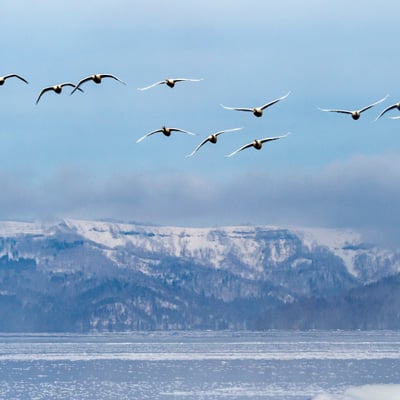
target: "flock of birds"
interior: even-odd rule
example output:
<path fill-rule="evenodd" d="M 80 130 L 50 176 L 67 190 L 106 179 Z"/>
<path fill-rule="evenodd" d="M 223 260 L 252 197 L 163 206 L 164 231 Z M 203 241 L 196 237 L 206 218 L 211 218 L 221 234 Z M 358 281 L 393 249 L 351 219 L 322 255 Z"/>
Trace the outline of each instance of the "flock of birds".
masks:
<path fill-rule="evenodd" d="M 71 95 L 77 91 L 83 92 L 82 85 L 87 82 L 92 81 L 97 84 L 100 84 L 104 78 L 111 78 L 125 85 L 126 83 L 113 74 L 104 73 L 102 74 L 93 74 L 82 79 L 76 83 L 68 82 L 45 87 L 40 92 L 36 100 L 37 105 L 42 97 L 45 93 L 52 91 L 60 95 L 64 87 L 71 87 Z M 264 110 L 285 99 L 289 96 L 290 92 L 283 96 L 268 102 L 258 107 L 228 107 L 221 104 L 224 109 L 238 111 L 250 112 L 256 117 L 262 117 Z M 362 113 L 383 102 L 389 97 L 387 95 L 379 100 L 360 109 L 354 110 L 318 108 L 320 111 L 348 114 L 355 120 L 359 119 Z M 278 140 L 288 136 L 290 132 L 279 136 L 256 139 L 242 146 L 225 157 L 231 157 L 244 150 L 252 147 L 258 150 L 262 148 L 263 144 L 272 141 Z M 176 83 L 183 82 L 198 82 L 204 79 L 174 78 L 168 78 L 137 89 L 141 91 L 150 89 L 160 85 L 165 85 L 171 88 L 175 87 Z M 185 157 L 191 157 L 208 142 L 213 144 L 217 143 L 217 138 L 224 133 L 233 132 L 241 130 L 243 128 L 233 128 L 231 129 L 221 130 L 211 134 L 199 143 L 191 153 Z M 168 137 L 174 132 L 179 132 L 191 135 L 196 135 L 195 133 L 182 129 L 163 126 L 159 129 L 154 130 L 145 134 L 136 141 L 138 143 L 151 136 L 157 133 L 161 133 Z M 17 74 L 9 74 L 4 76 L 0 76 L 0 86 L 4 84 L 7 79 L 16 78 L 27 84 L 29 83 L 25 78 Z M 400 101 L 385 108 L 375 119 L 375 121 L 391 110 L 396 109 L 400 111 Z M 400 119 L 400 116 L 389 117 L 395 119 Z"/>

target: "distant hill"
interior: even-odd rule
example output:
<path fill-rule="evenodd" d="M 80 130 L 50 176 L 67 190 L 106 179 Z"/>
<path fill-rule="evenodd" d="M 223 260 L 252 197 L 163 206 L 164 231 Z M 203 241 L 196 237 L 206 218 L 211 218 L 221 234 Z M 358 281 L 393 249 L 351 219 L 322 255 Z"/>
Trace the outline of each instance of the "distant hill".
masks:
<path fill-rule="evenodd" d="M 357 233 L 348 231 L 257 226 L 238 226 L 211 228 L 192 228 L 164 227 L 96 221 L 64 220 L 53 224 L 0 221 L 0 332 L 53 332 L 57 331 L 86 332 L 93 330 L 226 329 L 370 329 L 397 328 L 399 324 L 399 289 L 400 253 L 365 243 Z"/>
<path fill-rule="evenodd" d="M 338 295 L 326 297 L 314 297 L 302 299 L 291 304 L 282 305 L 265 313 L 254 325 L 254 329 L 329 329 L 359 330 L 388 329 L 396 330 L 400 329 L 400 273 L 367 285 L 359 286 Z"/>

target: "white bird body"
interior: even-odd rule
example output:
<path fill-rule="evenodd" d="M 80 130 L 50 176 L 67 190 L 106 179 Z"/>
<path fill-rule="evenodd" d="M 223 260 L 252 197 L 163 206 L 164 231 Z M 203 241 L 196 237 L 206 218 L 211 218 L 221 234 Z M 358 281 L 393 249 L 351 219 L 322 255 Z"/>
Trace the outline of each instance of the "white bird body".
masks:
<path fill-rule="evenodd" d="M 190 157 L 194 155 L 202 146 L 208 142 L 215 144 L 217 141 L 218 136 L 224 133 L 229 132 L 237 131 L 243 129 L 241 128 L 234 128 L 232 129 L 222 130 L 211 134 L 200 143 L 193 151 L 193 152 L 187 155 L 186 156 L 186 157 Z"/>
<path fill-rule="evenodd" d="M 156 86 L 164 84 L 171 88 L 173 88 L 177 82 L 181 82 L 185 81 L 194 82 L 202 81 L 203 79 L 180 78 L 179 78 L 168 78 L 161 81 L 156 82 L 148 86 L 142 88 L 138 88 L 138 90 L 145 91 L 143 90 L 147 90 Z"/>
<path fill-rule="evenodd" d="M 244 150 L 248 148 L 253 147 L 258 150 L 259 150 L 263 147 L 262 146 L 264 143 L 280 139 L 286 137 L 291 133 L 289 132 L 284 135 L 272 137 L 269 137 L 261 139 L 256 139 L 249 143 L 239 148 L 233 152 L 225 156 L 227 157 L 231 157 Z"/>
<path fill-rule="evenodd" d="M 170 128 L 163 126 L 162 128 L 155 130 L 152 131 L 146 134 L 137 140 L 136 143 L 138 143 L 150 136 L 157 133 L 163 133 L 163 134 L 168 137 L 172 134 L 171 133 L 175 131 L 191 135 L 196 135 L 196 134 L 182 129 L 176 128 Z"/>
<path fill-rule="evenodd" d="M 273 100 L 259 107 L 250 108 L 238 107 L 228 107 L 221 104 L 219 105 L 225 109 L 238 111 L 242 111 L 251 112 L 257 117 L 261 117 L 263 114 L 263 110 L 277 103 L 278 102 L 283 100 L 288 97 L 291 92 L 289 91 L 287 94 L 279 98 Z"/>

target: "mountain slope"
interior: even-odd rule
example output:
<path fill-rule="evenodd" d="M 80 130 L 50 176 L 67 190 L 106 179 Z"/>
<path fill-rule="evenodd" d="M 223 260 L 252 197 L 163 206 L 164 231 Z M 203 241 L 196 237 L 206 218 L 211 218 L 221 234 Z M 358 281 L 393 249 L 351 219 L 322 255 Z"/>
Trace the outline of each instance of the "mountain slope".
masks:
<path fill-rule="evenodd" d="M 400 329 L 400 273 L 392 276 L 383 278 L 379 281 L 352 289 L 343 294 L 324 298 L 314 298 L 301 299 L 292 304 L 285 304 L 267 312 L 254 322 L 253 329 L 343 329 L 352 330 L 391 329 L 395 330 Z"/>
<path fill-rule="evenodd" d="M 333 230 L 246 226 L 206 228 L 163 227 L 95 221 L 65 220 L 54 224 L 11 222 L 0 222 L 0 331 L 72 331 L 144 329 L 250 329 L 268 327 L 271 314 L 279 322 L 279 316 L 308 305 L 317 311 L 323 302 L 333 298 L 342 299 L 346 292 L 397 273 L 400 265 L 400 254 L 363 243 L 359 235 L 353 232 Z M 293 320 L 292 326 L 311 327 L 314 319 L 310 317 L 302 322 Z M 279 309 L 281 314 L 272 314 Z"/>

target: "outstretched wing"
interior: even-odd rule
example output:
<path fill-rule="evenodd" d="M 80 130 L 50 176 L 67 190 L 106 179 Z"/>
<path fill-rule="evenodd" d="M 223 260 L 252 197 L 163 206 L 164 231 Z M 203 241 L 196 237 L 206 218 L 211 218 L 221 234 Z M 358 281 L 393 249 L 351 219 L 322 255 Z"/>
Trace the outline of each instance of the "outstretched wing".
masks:
<path fill-rule="evenodd" d="M 162 132 L 162 129 L 159 129 L 152 131 L 146 134 L 137 140 L 136 143 L 138 143 L 145 139 L 146 138 L 156 133 L 161 132 Z"/>
<path fill-rule="evenodd" d="M 241 151 L 250 147 L 254 147 L 254 142 L 250 142 L 252 143 L 249 143 L 239 148 L 233 152 L 225 156 L 225 157 L 229 157 L 233 156 Z"/>
<path fill-rule="evenodd" d="M 318 107 L 319 110 L 327 112 L 334 112 L 339 113 L 352 114 L 352 111 L 347 110 L 335 109 L 326 109 L 320 108 Z"/>
<path fill-rule="evenodd" d="M 21 76 L 16 74 L 9 74 L 5 76 L 4 75 L 4 79 L 9 79 L 7 78 L 15 77 L 21 80 L 27 84 L 28 84 L 28 81 Z"/>
<path fill-rule="evenodd" d="M 39 101 L 43 94 L 48 91 L 53 90 L 53 88 L 51 87 L 47 87 L 43 89 L 42 90 L 39 95 L 36 101 L 36 103 L 37 105 Z"/>
<path fill-rule="evenodd" d="M 385 96 L 385 97 L 381 99 L 376 102 L 369 105 L 359 110 L 360 113 L 365 111 L 377 105 L 378 104 L 382 103 L 384 101 L 388 98 L 388 95 Z"/>
<path fill-rule="evenodd" d="M 89 76 L 80 80 L 76 85 L 73 86 L 75 86 L 73 90 L 71 91 L 70 95 L 71 95 L 77 90 L 79 90 L 79 87 L 84 83 L 88 81 L 93 80 L 93 76 L 91 76 L 93 75 Z"/>
<path fill-rule="evenodd" d="M 171 133 L 173 131 L 185 133 L 191 135 L 196 136 L 197 134 L 192 132 L 177 128 L 170 128 Z"/>
<path fill-rule="evenodd" d="M 288 97 L 291 92 L 289 91 L 287 94 L 281 97 L 271 101 L 267 103 L 260 107 L 263 111 L 266 107 L 267 108 Z"/>
<path fill-rule="evenodd" d="M 199 79 L 185 78 L 173 78 L 175 79 L 171 79 L 175 82 L 180 82 L 185 81 L 196 82 L 204 80 L 203 78 Z"/>
<path fill-rule="evenodd" d="M 244 128 L 231 128 L 233 129 L 228 129 L 219 131 L 215 133 L 215 136 L 218 136 L 224 133 L 236 131 L 243 129 Z"/>
<path fill-rule="evenodd" d="M 209 141 L 211 136 L 209 136 L 201 142 L 194 150 L 194 151 L 186 156 L 186 157 L 190 157 L 194 155 L 203 145 Z M 235 128 L 231 129 L 228 129 L 219 131 L 213 134 L 216 136 L 218 136 L 224 133 L 229 132 L 240 130 L 243 128 Z"/>
<path fill-rule="evenodd" d="M 219 104 L 225 109 L 230 110 L 242 111 L 246 111 L 253 112 L 253 108 L 241 108 L 229 107 L 223 105 L 223 104 Z"/>
<path fill-rule="evenodd" d="M 387 112 L 395 108 L 398 108 L 398 104 L 394 104 L 384 109 L 375 119 L 376 122 L 379 118 L 380 118 Z"/>
<path fill-rule="evenodd" d="M 165 84 L 167 82 L 163 81 L 159 81 L 157 82 L 156 82 L 148 86 L 142 88 L 138 88 L 138 90 L 145 91 L 143 90 L 147 90 L 161 84 Z"/>
<path fill-rule="evenodd" d="M 209 141 L 209 137 L 208 137 L 202 141 L 192 152 L 192 153 L 189 154 L 184 157 L 190 157 L 194 155 L 203 145 Z"/>
<path fill-rule="evenodd" d="M 126 85 L 126 82 L 123 81 L 114 75 L 110 74 L 100 74 L 100 77 L 103 78 L 111 78 L 118 81 L 123 84 Z"/>
<path fill-rule="evenodd" d="M 260 139 L 261 143 L 265 143 L 271 141 L 277 140 L 288 136 L 289 134 L 290 136 L 290 132 L 289 132 L 284 135 L 272 137 L 268 137 L 266 138 Z"/>
<path fill-rule="evenodd" d="M 76 85 L 70 82 L 67 82 L 65 83 L 60 84 L 61 87 L 63 87 L 67 86 L 74 87 L 75 89 Z M 78 88 L 76 89 L 82 92 L 84 91 L 80 88 Z"/>

